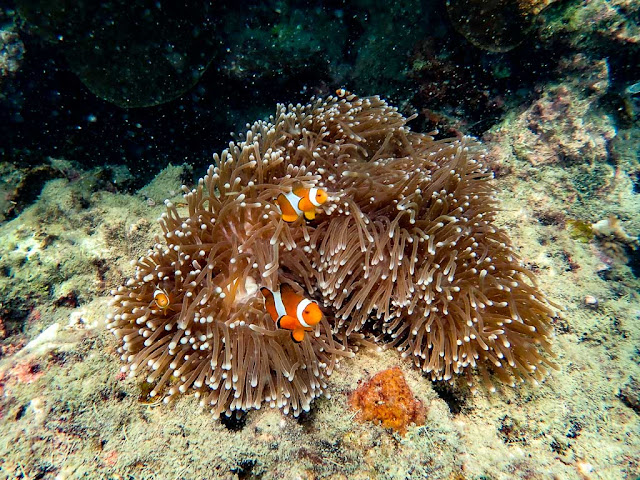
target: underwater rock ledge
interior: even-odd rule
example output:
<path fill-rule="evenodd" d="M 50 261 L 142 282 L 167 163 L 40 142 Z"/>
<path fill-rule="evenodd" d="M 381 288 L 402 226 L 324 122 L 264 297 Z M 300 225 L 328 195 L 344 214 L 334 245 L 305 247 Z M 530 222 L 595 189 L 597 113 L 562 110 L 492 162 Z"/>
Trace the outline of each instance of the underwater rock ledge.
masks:
<path fill-rule="evenodd" d="M 452 381 L 460 373 L 474 389 L 478 378 L 493 390 L 491 375 L 510 385 L 526 380 L 539 381 L 551 365 L 551 321 L 556 308 L 537 287 L 532 273 L 521 264 L 505 232 L 493 225 L 498 207 L 482 146 L 472 137 L 438 140 L 426 134 L 411 132 L 401 114 L 378 97 L 360 98 L 345 92 L 304 105 L 278 106 L 275 117 L 254 123 L 243 141 L 229 144 L 192 191 L 185 187 L 184 206 L 166 202 L 167 209 L 160 219 L 163 235 L 146 255 L 135 262 L 136 274 L 115 292 L 107 327 L 119 338 L 124 371 L 144 377 L 154 386 L 150 394 L 168 400 L 182 393 L 192 392 L 217 416 L 269 405 L 297 415 L 309 409 L 312 400 L 325 392 L 329 376 L 342 359 L 353 356 L 359 345 L 374 342 L 395 347 L 434 380 Z M 316 326 L 306 326 L 297 312 L 306 333 L 299 342 L 267 312 L 261 288 L 278 293 L 284 286 L 307 304 L 319 304 L 324 315 Z M 328 193 L 328 200 L 291 222 L 285 221 L 277 200 L 313 188 Z M 289 305 L 281 305 L 280 318 L 291 313 Z"/>

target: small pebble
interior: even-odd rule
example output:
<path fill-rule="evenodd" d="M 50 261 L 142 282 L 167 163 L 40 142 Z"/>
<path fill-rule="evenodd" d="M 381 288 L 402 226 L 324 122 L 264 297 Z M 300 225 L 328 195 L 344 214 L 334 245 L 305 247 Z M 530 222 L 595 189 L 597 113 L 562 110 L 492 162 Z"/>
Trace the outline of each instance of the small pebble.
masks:
<path fill-rule="evenodd" d="M 589 474 L 589 473 L 593 472 L 593 467 L 590 463 L 582 461 L 578 461 L 576 464 L 577 469 L 580 474 L 585 475 Z"/>
<path fill-rule="evenodd" d="M 599 303 L 597 298 L 596 297 L 591 295 L 588 295 L 584 297 L 584 305 L 590 308 L 597 308 Z"/>

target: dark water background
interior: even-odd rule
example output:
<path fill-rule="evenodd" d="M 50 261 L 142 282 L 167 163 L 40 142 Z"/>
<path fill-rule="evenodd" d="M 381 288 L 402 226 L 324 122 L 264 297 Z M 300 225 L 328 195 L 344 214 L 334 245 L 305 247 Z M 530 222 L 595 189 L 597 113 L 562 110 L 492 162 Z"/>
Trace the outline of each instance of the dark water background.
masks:
<path fill-rule="evenodd" d="M 623 43 L 607 33 L 608 22 L 580 30 L 580 26 L 566 26 L 582 2 L 521 2 L 461 0 L 409 0 L 397 2 L 339 1 L 196 2 L 174 3 L 164 2 L 96 1 L 66 2 L 22 0 L 0 9 L 4 32 L 3 61 L 18 64 L 14 71 L 3 70 L 0 88 L 0 150 L 3 160 L 22 168 L 45 164 L 48 157 L 69 159 L 87 167 L 126 165 L 132 175 L 127 184 L 116 188 L 138 189 L 169 162 L 192 164 L 199 175 L 213 152 L 225 147 L 230 132 L 243 130 L 245 124 L 273 113 L 275 104 L 305 102 L 313 95 L 327 95 L 342 87 L 362 96 L 380 94 L 409 114 L 419 114 L 412 127 L 419 130 L 439 129 L 446 137 L 462 133 L 481 136 L 510 111 L 536 98 L 543 83 L 576 74 L 560 66 L 561 60 L 579 52 L 589 57 L 607 59 L 612 83 L 603 110 L 625 126 L 637 122 L 632 96 L 624 90 L 640 78 L 638 43 Z M 632 23 L 637 12 L 620 10 L 618 21 Z"/>

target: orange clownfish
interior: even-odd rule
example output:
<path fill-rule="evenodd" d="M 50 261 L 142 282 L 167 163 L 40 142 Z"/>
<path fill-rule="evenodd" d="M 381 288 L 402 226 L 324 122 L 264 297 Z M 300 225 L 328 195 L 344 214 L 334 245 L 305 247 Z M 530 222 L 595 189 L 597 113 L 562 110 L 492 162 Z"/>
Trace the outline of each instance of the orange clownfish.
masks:
<path fill-rule="evenodd" d="M 291 331 L 292 339 L 297 343 L 301 342 L 304 338 L 304 331 L 310 331 L 312 327 L 319 323 L 323 315 L 318 305 L 314 302 L 296 293 L 291 286 L 284 283 L 276 293 L 265 287 L 261 287 L 261 291 L 265 298 L 265 305 L 266 309 L 278 328 L 286 329 Z"/>
<path fill-rule="evenodd" d="M 349 101 L 353 100 L 353 99 L 357 97 L 354 95 L 349 91 L 343 88 L 338 88 L 335 93 L 340 98 L 345 98 Z"/>
<path fill-rule="evenodd" d="M 165 289 L 156 288 L 154 295 L 154 301 L 157 307 L 161 310 L 163 314 L 166 314 L 168 310 L 172 308 L 171 305 L 171 299 L 169 295 Z"/>
<path fill-rule="evenodd" d="M 286 194 L 280 194 L 277 199 L 278 205 L 282 214 L 282 219 L 286 222 L 290 223 L 295 221 L 302 213 L 307 220 L 314 220 L 317 208 L 328 200 L 328 194 L 324 190 L 317 188 L 304 188 L 300 187 Z"/>

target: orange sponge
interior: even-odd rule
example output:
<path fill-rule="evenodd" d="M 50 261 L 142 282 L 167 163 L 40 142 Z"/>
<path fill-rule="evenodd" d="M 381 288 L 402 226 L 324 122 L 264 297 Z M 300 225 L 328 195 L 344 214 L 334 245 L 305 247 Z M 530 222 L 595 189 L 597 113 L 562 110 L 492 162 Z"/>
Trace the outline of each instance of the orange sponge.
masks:
<path fill-rule="evenodd" d="M 387 428 L 391 428 L 402 434 L 406 433 L 407 426 L 411 424 L 422 425 L 425 421 L 425 410 L 422 402 L 415 397 L 411 391 L 400 368 L 395 367 L 378 373 L 365 383 L 359 386 L 350 396 L 350 401 L 352 408 L 360 410 L 356 418 L 362 421 L 373 421 Z"/>

